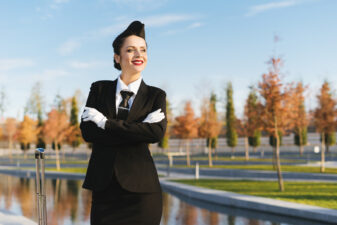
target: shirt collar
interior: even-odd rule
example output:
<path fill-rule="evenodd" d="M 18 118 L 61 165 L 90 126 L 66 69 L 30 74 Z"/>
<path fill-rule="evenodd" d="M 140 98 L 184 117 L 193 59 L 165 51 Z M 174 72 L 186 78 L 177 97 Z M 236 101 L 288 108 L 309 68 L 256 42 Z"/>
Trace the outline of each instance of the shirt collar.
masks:
<path fill-rule="evenodd" d="M 127 90 L 131 91 L 136 95 L 140 86 L 142 80 L 142 76 L 141 76 L 136 80 L 132 82 L 128 85 L 126 85 L 121 79 L 119 74 L 117 81 L 116 94 L 119 94 L 121 90 L 127 89 Z"/>

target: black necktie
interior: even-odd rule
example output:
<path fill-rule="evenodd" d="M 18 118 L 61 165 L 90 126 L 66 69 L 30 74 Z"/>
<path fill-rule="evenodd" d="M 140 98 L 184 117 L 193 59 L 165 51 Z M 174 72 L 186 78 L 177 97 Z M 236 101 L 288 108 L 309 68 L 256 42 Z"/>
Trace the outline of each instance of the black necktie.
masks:
<path fill-rule="evenodd" d="M 128 116 L 129 106 L 128 101 L 130 98 L 134 93 L 130 91 L 123 90 L 119 92 L 121 93 L 122 99 L 121 103 L 120 103 L 118 108 L 117 119 L 126 120 L 127 116 Z"/>

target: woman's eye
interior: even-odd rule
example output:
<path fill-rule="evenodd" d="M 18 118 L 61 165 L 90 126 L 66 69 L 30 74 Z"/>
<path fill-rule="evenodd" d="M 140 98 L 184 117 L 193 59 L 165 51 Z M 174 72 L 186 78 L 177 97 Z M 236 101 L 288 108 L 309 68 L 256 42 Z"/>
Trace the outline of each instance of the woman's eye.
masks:
<path fill-rule="evenodd" d="M 128 49 L 127 52 L 131 52 L 132 50 L 133 49 Z"/>

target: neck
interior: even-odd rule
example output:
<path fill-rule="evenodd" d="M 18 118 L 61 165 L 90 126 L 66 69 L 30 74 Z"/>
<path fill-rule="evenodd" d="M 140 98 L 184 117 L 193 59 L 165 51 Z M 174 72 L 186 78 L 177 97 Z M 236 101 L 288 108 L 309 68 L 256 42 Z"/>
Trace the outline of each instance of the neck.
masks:
<path fill-rule="evenodd" d="M 123 72 L 125 73 L 122 72 L 120 77 L 123 82 L 127 85 L 138 79 L 140 79 L 138 78 L 142 75 L 141 74 L 140 72 L 134 73 L 127 73 Z"/>

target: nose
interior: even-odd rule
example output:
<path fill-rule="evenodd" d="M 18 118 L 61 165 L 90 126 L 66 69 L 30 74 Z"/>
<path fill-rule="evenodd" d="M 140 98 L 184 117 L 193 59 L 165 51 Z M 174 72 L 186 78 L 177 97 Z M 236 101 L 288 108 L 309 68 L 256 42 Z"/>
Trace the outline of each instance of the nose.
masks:
<path fill-rule="evenodd" d="M 141 56 L 141 54 L 139 50 L 138 49 L 135 51 L 135 55 L 136 57 Z"/>

